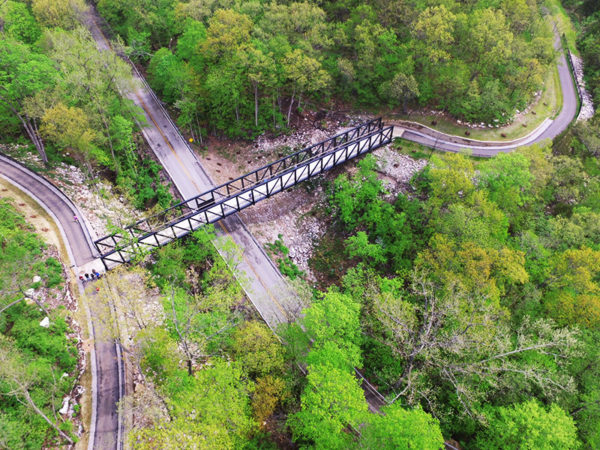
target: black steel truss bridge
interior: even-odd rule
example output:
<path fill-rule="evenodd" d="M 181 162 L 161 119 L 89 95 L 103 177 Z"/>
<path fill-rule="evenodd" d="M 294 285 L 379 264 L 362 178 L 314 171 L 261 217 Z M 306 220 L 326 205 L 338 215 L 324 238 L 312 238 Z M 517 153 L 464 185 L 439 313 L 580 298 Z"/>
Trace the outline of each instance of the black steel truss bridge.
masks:
<path fill-rule="evenodd" d="M 303 149 L 196 196 L 183 201 L 157 214 L 141 220 L 118 231 L 98 239 L 94 243 L 106 270 L 130 261 L 139 255 L 152 250 L 189 234 L 206 224 L 213 223 L 328 170 L 349 160 L 392 142 L 393 126 L 385 127 L 380 117 L 360 125 Z"/>

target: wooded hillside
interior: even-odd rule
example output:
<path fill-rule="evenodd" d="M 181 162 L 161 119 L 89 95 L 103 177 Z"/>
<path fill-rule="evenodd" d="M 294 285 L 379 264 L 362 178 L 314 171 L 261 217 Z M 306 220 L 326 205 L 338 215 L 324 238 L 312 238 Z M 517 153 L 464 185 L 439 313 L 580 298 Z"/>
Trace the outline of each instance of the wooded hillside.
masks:
<path fill-rule="evenodd" d="M 309 103 L 327 107 L 329 101 L 338 100 L 353 106 L 368 108 L 422 106 L 443 110 L 460 119 L 490 123 L 503 123 L 509 120 L 517 108 L 523 109 L 542 86 L 543 77 L 554 57 L 552 26 L 541 16 L 543 2 L 538 0 L 485 0 L 462 2 L 453 1 L 401 0 L 273 2 L 269 1 L 195 0 L 188 1 L 100 0 L 97 7 L 123 38 L 132 57 L 148 65 L 151 83 L 180 113 L 179 124 L 200 134 L 201 129 L 233 136 L 248 136 L 289 123 L 291 113 Z"/>

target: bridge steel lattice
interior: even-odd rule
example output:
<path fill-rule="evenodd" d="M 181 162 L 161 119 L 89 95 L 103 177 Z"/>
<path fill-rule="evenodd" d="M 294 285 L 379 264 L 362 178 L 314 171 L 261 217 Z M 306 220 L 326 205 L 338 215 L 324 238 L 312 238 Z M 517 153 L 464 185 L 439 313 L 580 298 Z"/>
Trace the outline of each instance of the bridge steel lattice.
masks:
<path fill-rule="evenodd" d="M 393 126 L 384 127 L 380 119 L 376 119 L 297 152 L 199 195 L 186 200 L 154 216 L 141 220 L 119 232 L 100 238 L 94 242 L 105 268 L 109 269 L 133 259 L 137 255 L 165 245 L 174 240 L 185 236 L 206 224 L 213 223 L 293 186 L 343 163 L 391 142 L 393 133 Z"/>
<path fill-rule="evenodd" d="M 280 172 L 326 152 L 343 144 L 382 128 L 381 119 L 375 119 L 296 152 L 282 158 L 276 161 L 198 195 L 185 200 L 152 216 L 143 219 L 125 228 L 126 234 L 114 233 L 95 241 L 95 245 L 100 253 L 114 249 L 122 239 L 129 240 L 139 238 L 165 224 L 183 217 L 192 211 L 199 210 L 221 199 L 227 198 L 234 192 L 243 190 L 260 182 L 266 178 L 270 178 Z"/>

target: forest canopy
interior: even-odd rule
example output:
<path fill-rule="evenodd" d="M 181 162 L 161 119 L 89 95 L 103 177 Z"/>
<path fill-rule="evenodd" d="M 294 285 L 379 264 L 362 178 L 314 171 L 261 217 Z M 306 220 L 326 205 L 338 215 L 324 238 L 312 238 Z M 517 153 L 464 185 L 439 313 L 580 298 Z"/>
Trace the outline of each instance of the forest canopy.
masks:
<path fill-rule="evenodd" d="M 362 107 L 405 107 L 409 105 L 439 109 L 465 120 L 503 123 L 509 120 L 516 109 L 525 107 L 542 85 L 542 79 L 554 58 L 552 26 L 542 15 L 540 0 L 482 0 L 470 2 L 413 0 L 392 1 L 382 0 L 357 1 L 353 0 L 315 2 L 204 0 L 150 2 L 145 0 L 99 0 L 98 10 L 113 26 L 124 40 L 132 57 L 148 65 L 151 84 L 179 113 L 179 124 L 199 135 L 203 128 L 232 136 L 251 135 L 289 123 L 292 112 L 301 111 L 306 103 L 323 104 L 327 99 Z"/>

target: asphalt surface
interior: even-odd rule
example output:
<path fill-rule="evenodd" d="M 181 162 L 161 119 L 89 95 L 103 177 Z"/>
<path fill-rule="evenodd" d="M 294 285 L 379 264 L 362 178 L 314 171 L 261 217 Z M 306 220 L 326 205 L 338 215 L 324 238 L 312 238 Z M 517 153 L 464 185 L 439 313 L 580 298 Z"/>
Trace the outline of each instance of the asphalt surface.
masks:
<path fill-rule="evenodd" d="M 98 401 L 94 440 L 92 445 L 87 449 L 121 449 L 123 442 L 119 443 L 119 417 L 117 404 L 120 400 L 124 387 L 120 383 L 122 379 L 118 362 L 118 351 L 117 344 L 109 337 L 98 336 L 101 331 L 94 325 L 94 330 L 97 336 L 95 346 L 97 358 L 97 397 Z"/>
<path fill-rule="evenodd" d="M 238 216 L 233 214 L 215 225 L 218 240 L 214 243 L 217 249 L 228 261 L 227 251 L 223 248 L 223 238 L 231 238 L 243 252 L 242 257 L 235 269 L 236 275 L 247 295 L 267 324 L 274 329 L 281 323 L 295 319 L 302 308 L 296 296 L 260 245 L 256 241 Z M 210 190 L 214 184 L 187 143 L 180 134 L 150 89 L 144 85 L 144 80 L 134 70 L 134 77 L 139 83 L 140 87 L 134 92 L 126 95 L 144 111 L 147 126 L 142 127 L 142 132 L 149 145 L 174 183 L 182 198 L 186 199 Z M 100 29 L 97 16 L 92 12 L 89 23 L 89 28 L 100 49 L 106 50 L 111 47 Z"/>
<path fill-rule="evenodd" d="M 91 236 L 76 206 L 57 188 L 45 179 L 7 157 L 0 155 L 0 173 L 4 178 L 36 200 L 53 219 L 59 227 L 60 231 L 73 265 L 74 272 L 79 274 L 79 268 L 89 266 L 95 259 Z M 88 448 L 104 449 L 121 448 L 117 444 L 119 428 L 119 419 L 116 405 L 120 398 L 124 388 L 122 381 L 122 370 L 117 357 L 119 349 L 111 337 L 103 337 L 101 329 L 92 323 L 95 351 L 91 354 L 93 375 L 92 404 L 96 406 L 90 429 L 92 437 Z M 89 305 L 91 316 L 95 316 L 94 305 L 93 302 Z M 80 293 L 83 287 L 79 281 Z M 74 221 L 74 216 L 78 217 L 78 221 Z"/>
<path fill-rule="evenodd" d="M 565 54 L 561 46 L 558 35 L 554 47 L 560 50 L 560 55 L 558 63 L 558 68 L 563 98 L 563 106 L 560 113 L 554 120 L 552 124 L 536 141 L 537 142 L 546 139 L 552 139 L 564 131 L 569 125 L 575 117 L 577 112 L 577 96 L 576 89 L 572 75 L 566 59 Z"/>
<path fill-rule="evenodd" d="M 575 117 L 577 108 L 577 97 L 575 85 L 564 53 L 558 33 L 556 33 L 555 48 L 561 52 L 557 63 L 563 98 L 563 107 L 556 118 L 546 120 L 535 130 L 525 137 L 509 142 L 490 142 L 470 140 L 459 136 L 447 135 L 416 124 L 402 123 L 398 129 L 397 134 L 408 140 L 439 150 L 454 152 L 462 152 L 467 148 L 474 156 L 491 157 L 501 152 L 509 152 L 519 147 L 554 138 L 566 129 Z"/>

